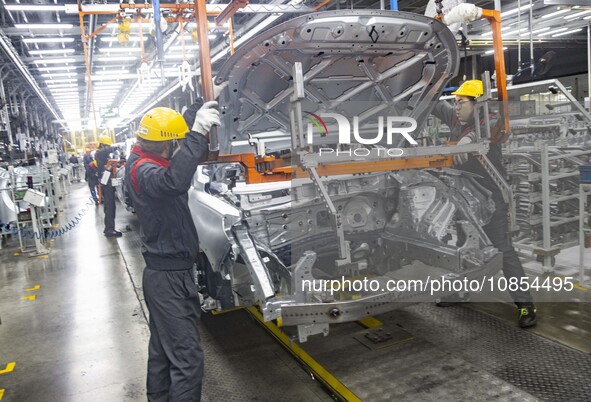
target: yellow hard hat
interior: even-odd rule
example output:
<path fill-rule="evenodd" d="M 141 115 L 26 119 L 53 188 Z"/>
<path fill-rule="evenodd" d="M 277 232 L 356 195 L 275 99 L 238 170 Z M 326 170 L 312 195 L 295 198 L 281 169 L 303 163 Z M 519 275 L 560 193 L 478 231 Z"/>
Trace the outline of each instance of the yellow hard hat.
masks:
<path fill-rule="evenodd" d="M 100 144 L 109 145 L 109 146 L 113 144 L 113 141 L 111 137 L 106 135 L 101 135 L 100 137 L 99 135 L 98 142 Z"/>
<path fill-rule="evenodd" d="M 452 93 L 452 95 L 472 97 L 476 98 L 483 95 L 483 84 L 481 80 L 468 80 L 461 85 L 456 91 Z"/>
<path fill-rule="evenodd" d="M 177 139 L 184 139 L 189 130 L 186 122 L 180 113 L 172 109 L 164 107 L 157 107 L 147 112 L 142 118 L 139 124 L 137 135 L 141 138 L 150 141 L 167 141 Z"/>

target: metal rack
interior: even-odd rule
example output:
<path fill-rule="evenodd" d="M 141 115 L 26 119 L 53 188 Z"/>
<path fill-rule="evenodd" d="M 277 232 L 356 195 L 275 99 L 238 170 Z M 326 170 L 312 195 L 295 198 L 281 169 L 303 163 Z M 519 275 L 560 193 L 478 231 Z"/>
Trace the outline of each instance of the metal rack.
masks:
<path fill-rule="evenodd" d="M 579 196 L 579 177 L 578 166 L 588 161 L 591 156 L 591 149 L 586 150 L 551 147 L 545 141 L 538 141 L 529 152 L 506 152 L 505 159 L 509 162 L 507 172 L 516 200 L 516 217 L 520 230 L 514 242 L 516 248 L 533 252 L 541 259 L 545 270 L 554 265 L 554 257 L 563 249 L 577 245 L 579 241 L 578 236 L 579 206 L 577 200 Z"/>
<path fill-rule="evenodd" d="M 26 213 L 28 208 L 34 208 L 23 200 L 24 195 L 29 186 L 47 195 L 47 202 L 45 206 L 36 208 L 37 227 L 42 230 L 51 228 L 53 219 L 57 213 L 56 187 L 55 176 L 51 174 L 51 170 L 45 167 L 30 166 L 32 167 L 22 167 L 10 170 L 11 182 L 11 192 L 16 214 L 16 219 L 15 223 L 18 231 L 19 244 L 22 252 L 27 252 L 37 250 L 34 241 L 31 245 L 27 240 L 28 236 L 22 236 L 22 230 L 28 230 L 33 234 L 32 215 Z M 43 237 L 40 241 L 44 242 Z"/>
<path fill-rule="evenodd" d="M 591 281 L 590 276 L 585 274 L 585 263 L 584 259 L 585 251 L 585 233 L 591 233 L 591 226 L 588 221 L 585 220 L 591 215 L 587 210 L 589 205 L 589 198 L 591 195 L 591 183 L 580 183 L 579 188 L 579 242 L 580 246 L 579 251 L 579 283 L 584 284 Z"/>

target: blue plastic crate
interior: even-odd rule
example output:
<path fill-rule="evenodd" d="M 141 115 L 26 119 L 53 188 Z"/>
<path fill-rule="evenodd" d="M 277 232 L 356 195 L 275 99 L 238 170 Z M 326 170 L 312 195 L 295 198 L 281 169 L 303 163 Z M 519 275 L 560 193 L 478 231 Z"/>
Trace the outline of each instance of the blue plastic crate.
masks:
<path fill-rule="evenodd" d="M 580 182 L 583 183 L 591 183 L 591 164 L 586 164 L 588 165 L 583 165 L 579 166 L 580 174 Z"/>

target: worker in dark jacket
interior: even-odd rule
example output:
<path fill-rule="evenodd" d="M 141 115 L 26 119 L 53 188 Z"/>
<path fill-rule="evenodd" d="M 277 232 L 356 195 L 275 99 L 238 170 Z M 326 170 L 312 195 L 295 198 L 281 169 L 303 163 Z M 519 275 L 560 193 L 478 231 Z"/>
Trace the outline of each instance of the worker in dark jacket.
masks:
<path fill-rule="evenodd" d="M 98 138 L 99 148 L 95 155 L 98 168 L 98 179 L 100 184 L 104 213 L 104 235 L 107 237 L 121 237 L 123 234 L 115 229 L 116 204 L 115 195 L 115 189 L 112 184 L 110 174 L 108 178 L 105 174 L 105 167 L 115 150 L 112 146 L 113 142 L 110 136 L 103 135 Z"/>
<path fill-rule="evenodd" d="M 143 276 L 143 288 L 145 300 L 150 314 L 150 333 L 147 384 L 148 401 L 199 401 L 201 396 L 203 369 L 203 355 L 198 328 L 200 305 L 193 268 L 199 249 L 198 236 L 189 210 L 187 193 L 198 164 L 206 160 L 208 153 L 208 133 L 212 126 L 221 124 L 216 102 L 207 102 L 197 111 L 190 131 L 182 115 L 172 109 L 159 107 L 148 111 L 140 122 L 137 135 L 137 142 L 128 160 L 126 170 L 126 184 L 140 223 L 140 235 L 142 243 L 142 252 L 146 265 Z"/>
<path fill-rule="evenodd" d="M 77 156 L 76 153 L 72 153 L 72 154 L 68 160 L 69 163 L 72 168 L 72 176 L 74 181 L 79 182 L 80 180 L 78 171 L 79 165 L 79 161 Z"/>
<path fill-rule="evenodd" d="M 516 278 L 518 284 L 521 284 L 521 278 L 526 277 L 521 263 L 512 243 L 509 231 L 508 212 L 508 204 L 504 201 L 502 192 L 495 182 L 476 157 L 472 155 L 458 155 L 454 159 L 455 168 L 477 174 L 482 177 L 481 184 L 491 192 L 495 205 L 495 211 L 490 222 L 483 228 L 492 243 L 503 255 L 503 272 L 506 279 Z M 450 141 L 457 141 L 458 145 L 474 143 L 479 140 L 476 135 L 474 114 L 476 98 L 480 97 L 483 93 L 483 85 L 481 80 L 466 81 L 453 95 L 455 95 L 455 107 L 446 102 L 437 103 L 432 113 L 450 127 L 451 133 Z M 530 291 L 521 289 L 509 292 L 519 311 L 519 326 L 524 327 L 531 327 L 537 323 L 536 311 Z M 501 143 L 491 144 L 487 156 L 499 173 L 505 177 L 506 173 L 502 163 Z M 444 301 L 441 305 L 447 305 Z"/>
<path fill-rule="evenodd" d="M 90 149 L 86 148 L 86 152 L 83 158 L 83 162 L 85 170 L 85 179 L 88 185 L 92 199 L 97 207 L 99 204 L 97 195 L 98 177 L 98 168 L 97 163 L 94 159 L 90 152 Z"/>

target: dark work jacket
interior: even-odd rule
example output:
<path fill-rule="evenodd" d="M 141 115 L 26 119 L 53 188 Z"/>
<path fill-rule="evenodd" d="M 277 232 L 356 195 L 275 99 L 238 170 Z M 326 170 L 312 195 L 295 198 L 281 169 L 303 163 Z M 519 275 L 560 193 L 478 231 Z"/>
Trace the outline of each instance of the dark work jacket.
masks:
<path fill-rule="evenodd" d="M 90 169 L 88 165 L 93 161 L 93 158 L 91 154 L 89 153 L 85 153 L 83 157 L 83 164 L 86 170 Z"/>
<path fill-rule="evenodd" d="M 199 249 L 198 236 L 189 210 L 187 193 L 198 164 L 206 160 L 208 153 L 208 143 L 205 137 L 195 132 L 190 132 L 179 149 L 170 161 L 159 156 L 142 152 L 138 145 L 134 147 L 126 165 L 125 180 L 128 192 L 140 222 L 140 235 L 142 242 L 142 252 L 148 268 L 156 270 L 181 270 L 191 268 L 197 256 Z"/>
<path fill-rule="evenodd" d="M 103 173 L 104 172 L 106 163 L 111 159 L 110 154 L 114 152 L 114 147 L 107 147 L 97 150 L 95 154 L 95 161 L 96 159 L 98 169 L 97 174 L 99 182 L 101 181 Z M 111 179 L 110 177 L 107 185 L 111 186 Z"/>
<path fill-rule="evenodd" d="M 446 101 L 442 101 L 437 103 L 432 112 L 432 113 L 451 129 L 451 134 L 450 141 L 458 141 L 465 136 L 475 132 L 473 120 L 470 123 L 462 124 L 457 117 L 455 107 Z M 469 155 L 467 162 L 455 167 L 457 169 L 473 173 L 483 177 L 479 181 L 482 185 L 492 192 L 495 202 L 502 201 L 502 192 L 475 156 Z M 506 174 L 502 161 L 501 143 L 493 144 L 491 142 L 487 156 L 500 174 L 505 178 Z M 485 129 L 483 124 L 481 124 L 481 133 Z"/>

